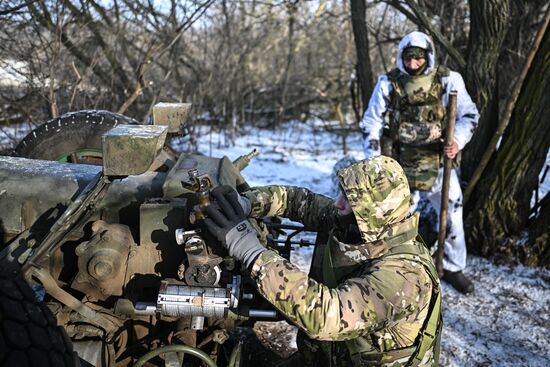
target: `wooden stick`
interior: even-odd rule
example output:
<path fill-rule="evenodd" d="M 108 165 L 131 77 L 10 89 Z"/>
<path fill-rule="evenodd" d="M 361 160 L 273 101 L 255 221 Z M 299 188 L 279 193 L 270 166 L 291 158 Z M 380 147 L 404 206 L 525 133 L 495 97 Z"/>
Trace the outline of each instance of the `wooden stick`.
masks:
<path fill-rule="evenodd" d="M 529 54 L 520 74 L 514 85 L 513 90 L 507 102 L 503 118 L 499 122 L 497 128 L 486 149 L 468 184 L 464 193 L 464 204 L 468 203 L 472 193 L 477 183 L 481 177 L 494 152 L 495 152 L 498 142 L 504 133 L 510 121 L 511 117 L 513 111 L 524 81 L 531 66 L 533 60 L 539 48 L 546 30 L 550 24 L 550 7 L 548 7 L 543 23 L 540 28 L 534 41 Z"/>
<path fill-rule="evenodd" d="M 439 219 L 439 231 L 437 252 L 436 261 L 436 266 L 439 276 L 442 277 L 444 273 L 442 264 L 443 260 L 445 240 L 446 236 L 447 219 L 447 215 L 449 199 L 449 191 L 451 170 L 453 169 L 453 160 L 444 155 L 444 171 L 441 195 L 441 203 Z M 449 93 L 448 108 L 448 120 L 445 139 L 445 146 L 452 146 L 454 143 L 454 133 L 456 121 L 457 101 L 457 92 L 453 90 Z"/>

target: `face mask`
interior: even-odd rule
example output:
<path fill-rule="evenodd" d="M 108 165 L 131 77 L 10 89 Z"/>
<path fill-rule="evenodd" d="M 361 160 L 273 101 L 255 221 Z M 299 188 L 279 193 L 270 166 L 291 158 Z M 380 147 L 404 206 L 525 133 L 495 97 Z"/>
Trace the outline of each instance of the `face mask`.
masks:
<path fill-rule="evenodd" d="M 406 71 L 411 75 L 417 75 L 422 74 L 426 70 L 427 66 L 427 51 L 421 48 L 412 46 L 405 49 L 402 54 L 403 62 Z M 413 70 L 406 66 L 408 60 L 412 60 L 413 59 L 417 60 L 424 59 L 424 63 L 419 69 Z"/>
<path fill-rule="evenodd" d="M 405 69 L 409 75 L 413 75 L 413 76 L 422 74 L 426 69 L 428 64 L 426 61 L 421 67 L 415 70 L 412 70 L 405 66 Z"/>

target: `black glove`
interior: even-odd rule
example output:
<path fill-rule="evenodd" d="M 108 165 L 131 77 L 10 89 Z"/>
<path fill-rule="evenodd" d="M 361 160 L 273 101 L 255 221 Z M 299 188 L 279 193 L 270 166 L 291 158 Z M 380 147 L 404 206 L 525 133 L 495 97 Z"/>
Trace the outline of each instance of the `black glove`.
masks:
<path fill-rule="evenodd" d="M 220 186 L 213 189 L 211 193 L 213 200 L 216 205 L 207 206 L 204 210 L 208 217 L 203 221 L 206 227 L 228 250 L 230 255 L 235 257 L 244 263 L 246 267 L 250 267 L 256 259 L 266 248 L 261 245 L 257 237 L 257 233 L 248 221 L 239 200 L 239 196 L 237 192 L 229 186 Z"/>

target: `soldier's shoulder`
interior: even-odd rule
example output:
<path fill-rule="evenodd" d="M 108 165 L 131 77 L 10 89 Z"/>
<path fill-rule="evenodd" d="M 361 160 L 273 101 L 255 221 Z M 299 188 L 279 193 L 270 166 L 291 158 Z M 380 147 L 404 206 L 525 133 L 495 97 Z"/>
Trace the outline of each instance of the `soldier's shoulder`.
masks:
<path fill-rule="evenodd" d="M 368 262 L 362 267 L 361 272 L 364 274 L 371 274 L 375 271 L 386 272 L 394 272 L 398 269 L 407 269 L 408 272 L 420 274 L 424 274 L 424 265 L 427 261 L 423 255 L 404 253 L 397 253 L 383 256 L 374 259 Z"/>
<path fill-rule="evenodd" d="M 398 67 L 391 69 L 391 70 L 384 74 L 390 81 L 394 81 L 395 80 L 402 74 Z"/>
<path fill-rule="evenodd" d="M 437 66 L 437 75 L 440 77 L 447 77 L 451 75 L 452 70 L 446 66 L 441 64 Z"/>
<path fill-rule="evenodd" d="M 431 269 L 435 269 L 435 265 L 432 257 L 424 244 L 415 240 L 412 240 L 406 243 L 411 246 L 411 251 L 401 251 L 386 255 L 376 259 L 368 266 L 375 269 L 395 271 L 395 270 L 400 268 L 406 271 L 410 276 L 418 275 L 417 276 L 424 278 L 429 275 Z M 373 271 L 371 269 L 367 271 Z"/>
<path fill-rule="evenodd" d="M 360 289 L 366 285 L 379 294 L 379 302 L 387 302 L 395 305 L 404 297 L 410 300 L 414 300 L 420 294 L 429 294 L 433 288 L 438 286 L 431 278 L 428 269 L 420 262 L 414 260 L 414 257 L 407 254 L 399 254 L 380 258 L 363 267 L 360 272 L 348 280 L 349 284 L 358 284 Z"/>

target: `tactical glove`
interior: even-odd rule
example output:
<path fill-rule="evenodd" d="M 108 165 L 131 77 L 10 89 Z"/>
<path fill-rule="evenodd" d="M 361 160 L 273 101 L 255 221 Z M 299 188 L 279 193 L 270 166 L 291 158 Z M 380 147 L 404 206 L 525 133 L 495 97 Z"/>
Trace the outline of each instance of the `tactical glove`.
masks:
<path fill-rule="evenodd" d="M 215 198 L 226 195 L 230 195 L 232 197 L 237 197 L 238 202 L 243 210 L 245 217 L 249 217 L 251 210 L 251 204 L 250 200 L 246 197 L 241 195 L 238 195 L 236 191 L 232 187 L 227 185 L 222 185 L 224 186 L 219 186 L 213 189 L 211 193 Z"/>
<path fill-rule="evenodd" d="M 260 243 L 257 237 L 257 233 L 248 221 L 239 200 L 239 196 L 237 192 L 228 186 L 215 187 L 211 192 L 215 205 L 207 206 L 204 210 L 208 217 L 203 221 L 206 227 L 222 244 L 228 251 L 230 255 L 235 257 L 245 264 L 248 269 L 259 255 L 266 250 Z"/>

